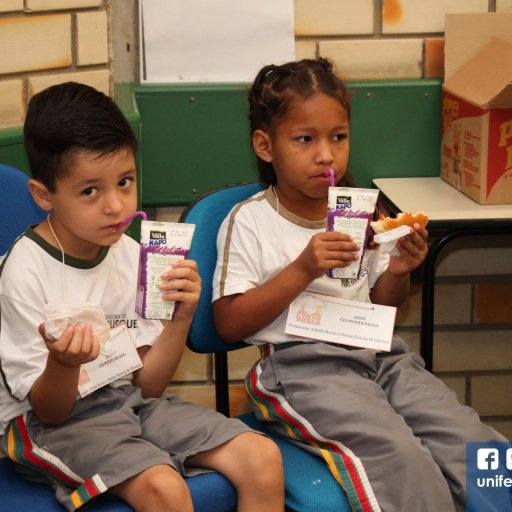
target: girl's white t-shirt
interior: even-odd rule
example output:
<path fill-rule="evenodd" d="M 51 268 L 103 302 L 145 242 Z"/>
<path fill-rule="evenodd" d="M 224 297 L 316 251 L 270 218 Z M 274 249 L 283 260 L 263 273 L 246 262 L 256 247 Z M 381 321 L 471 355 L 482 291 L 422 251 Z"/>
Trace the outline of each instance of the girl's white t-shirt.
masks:
<path fill-rule="evenodd" d="M 271 188 L 256 194 L 233 208 L 222 224 L 217 237 L 217 245 L 218 257 L 214 275 L 212 301 L 222 297 L 245 292 L 266 282 L 288 264 L 297 258 L 304 249 L 313 235 L 326 230 L 326 221 L 313 222 L 302 219 L 280 206 Z M 361 302 L 370 302 L 370 291 L 381 274 L 386 270 L 389 263 L 389 255 L 382 253 L 379 249 L 365 250 L 359 279 L 333 279 L 325 275 L 315 280 L 308 286 L 308 290 Z M 267 343 L 277 344 L 300 340 L 309 341 L 313 340 L 285 334 L 285 328 L 288 310 L 286 310 L 269 325 L 245 340 L 248 343 L 257 345 Z"/>

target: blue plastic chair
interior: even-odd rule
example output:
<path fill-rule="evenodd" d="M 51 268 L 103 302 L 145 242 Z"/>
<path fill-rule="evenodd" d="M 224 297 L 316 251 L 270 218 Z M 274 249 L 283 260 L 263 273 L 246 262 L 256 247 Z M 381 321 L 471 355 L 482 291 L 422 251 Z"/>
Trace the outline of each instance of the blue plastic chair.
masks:
<path fill-rule="evenodd" d="M 258 183 L 242 183 L 221 188 L 202 196 L 184 210 L 179 221 L 196 225 L 189 257 L 197 262 L 200 275 L 202 279 L 202 291 L 197 310 L 192 323 L 187 343 L 191 350 L 201 353 L 213 353 L 215 366 L 215 385 L 217 410 L 229 416 L 229 397 L 227 351 L 241 349 L 247 346 L 244 342 L 229 346 L 221 340 L 215 329 L 211 302 L 212 296 L 212 280 L 217 259 L 216 238 L 221 223 L 234 205 L 246 199 L 261 189 Z M 287 507 L 298 512 L 349 512 L 350 508 L 347 497 L 328 469 L 324 461 L 290 442 L 269 433 L 263 423 L 258 421 L 252 412 L 238 417 L 252 427 L 270 435 L 281 449 L 284 465 Z"/>
<path fill-rule="evenodd" d="M 0 216 L 0 255 L 4 254 L 19 235 L 25 231 L 30 224 L 36 224 L 42 221 L 46 217 L 47 213 L 43 210 L 39 208 L 33 200 L 27 185 L 28 180 L 28 176 L 17 169 L 6 165 L 0 164 L 0 208 L 2 213 Z"/>
<path fill-rule="evenodd" d="M 0 258 L 9 248 L 17 237 L 25 231 L 29 225 L 40 223 L 48 214 L 36 205 L 27 187 L 28 176 L 15 168 L 0 164 Z M 56 512 L 65 510 L 56 500 L 53 489 L 49 485 L 28 481 L 17 473 L 11 460 L 5 457 L 0 459 L 0 511 L 13 512 L 25 512 L 29 510 L 37 512 Z M 237 500 L 236 490 L 228 480 L 219 473 L 213 472 L 185 479 L 193 500 L 195 512 L 228 512 L 235 509 Z M 99 496 L 89 506 L 90 510 L 105 512 L 127 512 L 134 510 L 121 499 Z"/>
<path fill-rule="evenodd" d="M 11 460 L 5 457 L 0 459 L 0 511 L 11 512 L 62 512 L 66 510 L 58 503 L 53 490 L 49 484 L 29 481 L 17 473 Z M 226 512 L 235 510 L 237 497 L 234 487 L 221 474 L 213 472 L 185 479 L 192 497 L 195 512 Z M 126 503 L 120 499 L 101 495 L 84 508 L 98 512 L 133 512 L 132 508 Z"/>

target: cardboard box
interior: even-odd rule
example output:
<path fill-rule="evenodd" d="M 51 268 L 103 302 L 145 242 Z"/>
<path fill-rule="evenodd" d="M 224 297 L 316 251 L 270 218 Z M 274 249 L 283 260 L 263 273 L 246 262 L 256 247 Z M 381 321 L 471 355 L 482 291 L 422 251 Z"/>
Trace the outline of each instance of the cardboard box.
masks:
<path fill-rule="evenodd" d="M 496 37 L 491 37 L 461 65 L 450 63 L 458 69 L 446 69 L 445 74 L 446 78 L 443 87 L 443 111 L 441 159 L 441 177 L 446 181 L 480 204 L 512 204 L 512 42 Z M 506 21 L 511 28 L 508 34 L 512 34 L 512 17 L 507 17 Z M 463 45 L 465 40 L 459 37 L 457 44 Z"/>

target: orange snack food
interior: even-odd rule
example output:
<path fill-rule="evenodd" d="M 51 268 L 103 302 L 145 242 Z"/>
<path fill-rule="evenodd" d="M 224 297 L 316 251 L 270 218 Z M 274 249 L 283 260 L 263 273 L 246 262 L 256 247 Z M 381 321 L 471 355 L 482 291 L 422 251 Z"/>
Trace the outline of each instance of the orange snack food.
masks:
<path fill-rule="evenodd" d="M 428 215 L 424 212 L 420 211 L 415 213 L 407 212 L 399 213 L 396 218 L 386 217 L 382 215 L 378 221 L 372 221 L 370 224 L 375 233 L 380 233 L 391 230 L 403 225 L 411 226 L 416 223 L 425 228 L 428 222 Z"/>

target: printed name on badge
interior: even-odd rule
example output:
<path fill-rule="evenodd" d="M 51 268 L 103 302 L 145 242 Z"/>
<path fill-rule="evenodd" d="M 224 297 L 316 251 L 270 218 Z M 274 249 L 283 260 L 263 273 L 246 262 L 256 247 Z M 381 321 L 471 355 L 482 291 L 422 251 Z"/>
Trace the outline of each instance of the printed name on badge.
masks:
<path fill-rule="evenodd" d="M 306 290 L 289 306 L 286 328 L 286 333 L 292 335 L 340 344 L 383 351 L 390 351 L 397 308 L 369 303 L 353 301 Z"/>
<path fill-rule="evenodd" d="M 96 390 L 142 367 L 143 365 L 129 331 L 125 323 L 122 323 L 111 329 L 110 334 L 110 340 L 112 349 L 108 355 L 101 355 L 96 359 L 82 366 L 80 370 L 78 392 L 82 398 L 90 394 Z"/>

